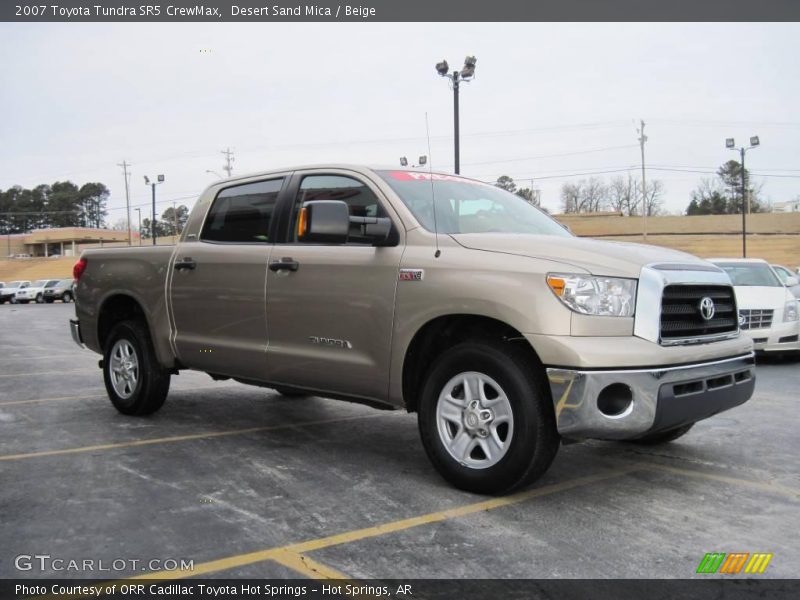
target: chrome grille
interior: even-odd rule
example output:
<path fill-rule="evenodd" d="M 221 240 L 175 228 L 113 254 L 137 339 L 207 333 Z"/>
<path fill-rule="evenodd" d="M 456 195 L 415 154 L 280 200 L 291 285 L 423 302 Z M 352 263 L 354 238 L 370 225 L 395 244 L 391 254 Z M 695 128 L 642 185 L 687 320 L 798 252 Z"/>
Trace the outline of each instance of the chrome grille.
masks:
<path fill-rule="evenodd" d="M 661 339 L 666 341 L 724 334 L 737 331 L 737 312 L 734 292 L 732 286 L 717 285 L 674 284 L 665 286 L 662 296 L 660 327 Z M 703 319 L 700 308 L 700 302 L 707 297 L 714 302 L 714 315 L 709 319 Z"/>
<path fill-rule="evenodd" d="M 761 329 L 771 328 L 774 310 L 770 309 L 739 309 L 740 327 L 742 330 Z"/>

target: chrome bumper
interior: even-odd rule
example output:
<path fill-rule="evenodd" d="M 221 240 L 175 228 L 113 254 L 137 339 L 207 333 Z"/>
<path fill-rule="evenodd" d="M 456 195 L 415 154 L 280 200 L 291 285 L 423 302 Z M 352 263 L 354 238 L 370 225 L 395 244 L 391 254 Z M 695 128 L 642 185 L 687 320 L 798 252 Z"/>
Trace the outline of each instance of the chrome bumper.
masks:
<path fill-rule="evenodd" d="M 654 432 L 666 430 L 703 419 L 743 403 L 751 397 L 755 383 L 755 369 L 754 352 L 717 361 L 674 367 L 643 369 L 582 371 L 559 368 L 547 368 L 547 374 L 553 399 L 558 432 L 567 438 L 630 439 Z"/>
<path fill-rule="evenodd" d="M 81 337 L 79 321 L 76 319 L 70 319 L 70 330 L 72 338 L 79 347 L 83 348 L 85 347 Z"/>

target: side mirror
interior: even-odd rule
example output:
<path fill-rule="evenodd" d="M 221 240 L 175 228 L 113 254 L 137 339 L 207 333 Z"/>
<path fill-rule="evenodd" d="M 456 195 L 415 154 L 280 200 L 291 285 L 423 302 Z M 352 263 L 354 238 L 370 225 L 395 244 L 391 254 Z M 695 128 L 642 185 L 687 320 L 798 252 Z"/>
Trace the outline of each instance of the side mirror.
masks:
<path fill-rule="evenodd" d="M 337 200 L 316 200 L 303 203 L 298 220 L 297 233 L 298 240 L 308 243 L 343 244 L 347 243 L 352 233 L 358 242 L 370 243 L 376 246 L 396 245 L 397 232 L 393 228 L 391 219 L 384 217 L 350 217 L 347 203 Z M 357 227 L 358 233 L 353 232 Z"/>
<path fill-rule="evenodd" d="M 297 236 L 300 241 L 310 243 L 322 243 L 343 244 L 347 242 L 348 238 L 350 223 L 349 211 L 346 203 L 341 201 L 326 200 L 304 202 L 299 214 L 297 230 Z"/>
<path fill-rule="evenodd" d="M 800 280 L 796 277 L 792 277 L 790 276 L 785 279 L 784 283 L 786 287 L 792 287 L 797 285 L 800 284 Z"/>

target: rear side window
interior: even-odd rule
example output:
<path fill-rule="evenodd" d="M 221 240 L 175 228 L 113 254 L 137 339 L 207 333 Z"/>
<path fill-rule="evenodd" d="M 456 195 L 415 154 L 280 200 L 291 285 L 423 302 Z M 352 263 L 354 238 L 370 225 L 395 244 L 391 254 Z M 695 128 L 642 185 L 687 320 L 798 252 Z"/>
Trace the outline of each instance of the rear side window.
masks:
<path fill-rule="evenodd" d="M 265 243 L 270 242 L 270 226 L 274 212 L 276 201 L 284 181 L 282 178 L 230 187 L 219 192 L 211 207 L 201 234 L 201 240 L 216 242 Z"/>

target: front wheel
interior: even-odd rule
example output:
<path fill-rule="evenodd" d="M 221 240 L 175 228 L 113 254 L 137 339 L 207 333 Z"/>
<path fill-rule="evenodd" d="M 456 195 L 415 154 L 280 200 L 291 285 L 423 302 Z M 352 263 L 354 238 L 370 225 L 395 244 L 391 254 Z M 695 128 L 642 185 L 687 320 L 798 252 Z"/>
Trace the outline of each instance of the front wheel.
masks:
<path fill-rule="evenodd" d="M 472 492 L 492 494 L 501 494 L 532 482 L 545 472 L 556 455 L 560 441 L 555 424 L 552 402 L 545 386 L 540 366 L 532 364 L 521 352 L 507 343 L 467 342 L 458 345 L 443 353 L 434 363 L 425 382 L 420 402 L 418 423 L 423 444 L 430 459 L 443 477 L 457 487 Z"/>
<path fill-rule="evenodd" d="M 43 296 L 40 292 L 40 294 L 37 294 L 35 298 L 35 302 L 39 304 L 43 303 Z"/>
<path fill-rule="evenodd" d="M 65 292 L 62 297 L 62 301 L 63 303 L 67 303 L 71 302 L 72 298 L 72 296 L 70 292 Z"/>
<path fill-rule="evenodd" d="M 119 412 L 128 415 L 142 416 L 154 413 L 164 404 L 169 388 L 171 376 L 169 370 L 163 368 L 157 361 L 148 329 L 143 322 L 136 320 L 119 322 L 112 330 L 106 341 L 103 368 L 104 382 L 111 402 Z"/>

